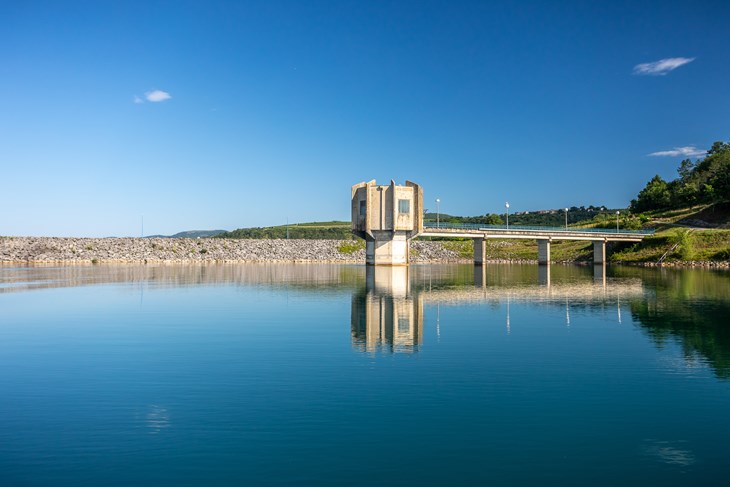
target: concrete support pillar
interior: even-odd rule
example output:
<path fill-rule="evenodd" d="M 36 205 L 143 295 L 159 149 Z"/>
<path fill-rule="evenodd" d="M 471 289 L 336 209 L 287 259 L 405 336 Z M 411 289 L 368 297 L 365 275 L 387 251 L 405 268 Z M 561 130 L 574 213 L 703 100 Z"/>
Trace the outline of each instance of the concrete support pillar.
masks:
<path fill-rule="evenodd" d="M 537 240 L 538 246 L 538 264 L 550 264 L 550 247 L 551 243 L 550 240 L 542 239 Z"/>
<path fill-rule="evenodd" d="M 602 241 L 593 241 L 594 248 L 593 257 L 594 264 L 602 264 L 606 262 L 606 240 Z"/>
<path fill-rule="evenodd" d="M 473 239 L 474 245 L 474 265 L 479 266 L 486 264 L 486 240 L 482 238 Z"/>
<path fill-rule="evenodd" d="M 373 233 L 374 238 L 366 237 L 366 263 L 369 265 L 408 265 L 409 257 L 409 243 L 405 231 L 378 231 Z"/>

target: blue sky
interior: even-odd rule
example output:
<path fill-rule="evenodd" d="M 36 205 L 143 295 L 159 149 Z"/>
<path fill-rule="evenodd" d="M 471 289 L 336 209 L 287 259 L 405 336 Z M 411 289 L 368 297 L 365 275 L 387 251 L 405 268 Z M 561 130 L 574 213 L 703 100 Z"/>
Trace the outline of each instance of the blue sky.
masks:
<path fill-rule="evenodd" d="M 730 2 L 553 2 L 309 1 L 39 2 L 0 1 L 0 235 L 123 236 L 144 234 L 168 234 L 190 229 L 236 228 L 318 220 L 349 219 L 350 185 L 375 178 L 381 183 L 414 181 L 424 185 L 426 206 L 433 210 L 438 196 L 442 213 L 468 215 L 502 212 L 508 200 L 511 212 L 593 204 L 624 208 L 655 173 L 672 180 L 680 161 L 730 137 L 730 37 L 727 33 Z"/>

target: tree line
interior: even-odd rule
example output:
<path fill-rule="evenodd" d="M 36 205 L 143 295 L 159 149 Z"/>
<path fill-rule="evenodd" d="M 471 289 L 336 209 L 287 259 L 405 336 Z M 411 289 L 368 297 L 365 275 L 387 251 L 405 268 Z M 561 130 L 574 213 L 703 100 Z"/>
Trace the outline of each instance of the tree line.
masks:
<path fill-rule="evenodd" d="M 257 239 L 327 239 L 344 240 L 352 238 L 352 232 L 349 223 L 344 225 L 323 227 L 311 226 L 302 226 L 292 225 L 287 228 L 286 226 L 242 228 L 220 234 L 215 237 L 220 238 Z"/>
<path fill-rule="evenodd" d="M 509 225 L 542 226 L 551 226 L 556 227 L 565 225 L 565 209 L 552 209 L 554 210 L 532 211 L 509 214 Z M 440 214 L 438 219 L 442 223 L 500 225 L 506 224 L 507 213 L 500 214 L 492 213 L 479 216 L 456 216 L 445 214 Z M 568 224 L 574 224 L 593 220 L 599 215 L 615 216 L 615 210 L 600 206 L 591 205 L 587 207 L 583 206 L 578 207 L 574 206 L 568 208 Z M 428 222 L 437 222 L 437 214 L 429 212 L 425 214 L 424 220 Z"/>
<path fill-rule="evenodd" d="M 667 182 L 658 175 L 654 176 L 639 193 L 636 199 L 632 200 L 630 208 L 635 213 L 647 211 L 690 207 L 700 204 L 709 204 L 730 201 L 730 142 L 724 142 L 718 141 L 713 144 L 705 157 L 694 162 L 689 159 L 682 160 L 677 170 L 679 177 L 671 181 Z"/>

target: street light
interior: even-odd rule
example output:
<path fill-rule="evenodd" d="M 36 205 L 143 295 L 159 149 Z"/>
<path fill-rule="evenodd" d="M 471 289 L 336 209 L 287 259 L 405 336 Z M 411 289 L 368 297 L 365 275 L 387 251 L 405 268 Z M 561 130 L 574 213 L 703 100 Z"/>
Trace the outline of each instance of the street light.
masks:
<path fill-rule="evenodd" d="M 510 208 L 509 202 L 507 202 L 505 203 L 506 213 L 506 227 L 508 230 L 509 226 L 509 206 Z"/>
<path fill-rule="evenodd" d="M 568 227 L 568 213 L 569 209 L 567 208 L 565 208 L 565 228 L 567 231 Z"/>
<path fill-rule="evenodd" d="M 619 219 L 620 211 L 617 210 L 616 213 L 616 228 L 617 234 L 619 231 Z"/>
<path fill-rule="evenodd" d="M 440 199 L 438 198 L 436 198 L 435 203 L 436 201 L 437 211 L 437 228 L 440 228 L 440 211 L 439 207 L 440 203 Z"/>

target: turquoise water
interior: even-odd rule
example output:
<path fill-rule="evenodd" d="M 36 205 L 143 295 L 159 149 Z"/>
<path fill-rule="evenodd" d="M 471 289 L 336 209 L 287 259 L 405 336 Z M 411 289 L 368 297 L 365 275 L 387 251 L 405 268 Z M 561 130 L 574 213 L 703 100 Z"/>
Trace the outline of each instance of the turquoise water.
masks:
<path fill-rule="evenodd" d="M 213 265 L 208 266 L 0 268 L 0 485 L 432 485 L 489 483 L 499 485 L 703 485 L 724 483 L 730 473 L 727 445 L 730 428 L 730 275 L 711 271 L 551 266 L 489 265 L 483 272 L 470 266 L 430 266 L 369 270 L 362 266 Z"/>

